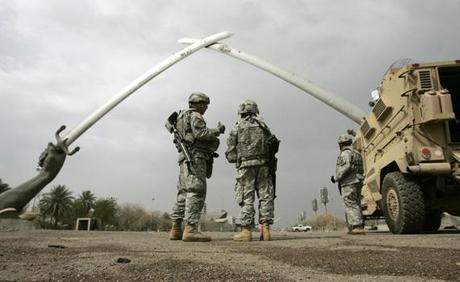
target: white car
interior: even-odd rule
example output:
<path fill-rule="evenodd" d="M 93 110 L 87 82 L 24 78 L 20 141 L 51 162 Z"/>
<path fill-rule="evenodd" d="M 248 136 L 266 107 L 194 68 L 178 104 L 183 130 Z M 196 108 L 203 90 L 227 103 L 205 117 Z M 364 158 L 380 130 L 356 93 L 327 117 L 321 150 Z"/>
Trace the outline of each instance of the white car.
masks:
<path fill-rule="evenodd" d="M 305 232 L 313 230 L 312 229 L 312 227 L 307 225 L 303 226 L 305 225 L 297 225 L 292 227 L 292 231 L 297 232 L 301 232 L 301 231 Z"/>

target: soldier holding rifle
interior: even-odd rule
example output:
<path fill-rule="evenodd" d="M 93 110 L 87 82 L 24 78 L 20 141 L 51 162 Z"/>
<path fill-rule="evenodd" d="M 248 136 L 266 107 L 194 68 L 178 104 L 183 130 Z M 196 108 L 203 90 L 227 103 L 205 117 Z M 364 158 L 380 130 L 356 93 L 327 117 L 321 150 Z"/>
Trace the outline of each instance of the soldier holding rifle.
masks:
<path fill-rule="evenodd" d="M 236 199 L 241 208 L 240 215 L 242 227 L 241 232 L 232 238 L 236 241 L 252 241 L 252 227 L 254 223 L 255 212 L 254 208 L 255 194 L 257 194 L 259 201 L 259 223 L 262 227 L 262 231 L 261 240 L 270 240 L 270 225 L 273 224 L 276 175 L 276 160 L 275 155 L 278 150 L 279 141 L 270 131 L 267 125 L 259 115 L 259 110 L 257 105 L 254 101 L 246 100 L 240 106 L 238 111 L 240 118 L 235 127 L 231 132 L 227 141 L 228 147 L 226 154 L 227 160 L 231 163 L 236 163 L 237 171 L 238 175 L 235 190 Z"/>
<path fill-rule="evenodd" d="M 207 109 L 210 102 L 209 97 L 205 94 L 200 92 L 196 92 L 191 94 L 188 100 L 189 104 L 189 109 L 173 113 L 168 119 L 166 126 L 169 131 L 174 134 L 175 138 L 174 142 L 179 152 L 179 157 L 178 161 L 180 168 L 179 178 L 177 186 L 177 195 L 175 204 L 171 215 L 172 221 L 172 228 L 170 234 L 170 240 L 182 240 L 188 242 L 203 242 L 210 241 L 211 238 L 199 232 L 197 227 L 205 201 L 207 187 L 206 186 L 206 178 L 210 178 L 212 172 L 213 158 L 218 156 L 215 152 L 219 145 L 219 141 L 218 136 L 225 132 L 225 126 L 219 122 L 217 128 L 213 129 L 207 128 L 206 123 L 203 116 Z M 185 226 L 182 232 L 182 224 L 184 220 Z"/>
<path fill-rule="evenodd" d="M 340 193 L 344 201 L 346 214 L 346 219 L 349 226 L 350 234 L 364 234 L 363 221 L 360 202 L 361 200 L 361 191 L 363 176 L 363 162 L 361 154 L 352 147 L 353 137 L 352 132 L 347 132 L 347 134 L 339 135 L 338 142 L 340 153 L 337 159 L 336 168 L 336 176 L 331 176 L 331 182 L 338 183 Z"/>

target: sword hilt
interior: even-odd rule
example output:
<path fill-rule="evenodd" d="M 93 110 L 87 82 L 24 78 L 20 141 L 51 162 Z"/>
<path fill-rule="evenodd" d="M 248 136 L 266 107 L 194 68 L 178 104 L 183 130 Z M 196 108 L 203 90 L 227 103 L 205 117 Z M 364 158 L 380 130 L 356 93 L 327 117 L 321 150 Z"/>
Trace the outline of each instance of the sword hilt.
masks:
<path fill-rule="evenodd" d="M 56 145 L 64 152 L 68 155 L 70 156 L 74 154 L 80 150 L 80 147 L 76 146 L 73 150 L 69 151 L 69 149 L 66 143 L 67 139 L 62 139 L 60 135 L 60 134 L 66 127 L 67 126 L 63 125 L 56 131 L 55 136 L 57 143 Z"/>

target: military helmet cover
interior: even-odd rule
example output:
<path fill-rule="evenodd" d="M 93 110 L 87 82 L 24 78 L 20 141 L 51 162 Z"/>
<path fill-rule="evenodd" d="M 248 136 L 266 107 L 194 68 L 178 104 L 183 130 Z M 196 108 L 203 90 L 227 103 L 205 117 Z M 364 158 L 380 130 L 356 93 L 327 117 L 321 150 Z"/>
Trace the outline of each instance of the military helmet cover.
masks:
<path fill-rule="evenodd" d="M 254 101 L 250 100 L 245 100 L 239 107 L 238 114 L 249 114 L 247 113 L 259 114 L 259 110 L 257 105 Z"/>
<path fill-rule="evenodd" d="M 348 143 L 352 143 L 353 137 L 349 134 L 341 134 L 338 139 L 338 144 Z"/>
<path fill-rule="evenodd" d="M 210 99 L 209 98 L 205 93 L 199 92 L 195 92 L 190 95 L 188 100 L 189 104 L 204 103 L 208 104 L 210 103 Z"/>

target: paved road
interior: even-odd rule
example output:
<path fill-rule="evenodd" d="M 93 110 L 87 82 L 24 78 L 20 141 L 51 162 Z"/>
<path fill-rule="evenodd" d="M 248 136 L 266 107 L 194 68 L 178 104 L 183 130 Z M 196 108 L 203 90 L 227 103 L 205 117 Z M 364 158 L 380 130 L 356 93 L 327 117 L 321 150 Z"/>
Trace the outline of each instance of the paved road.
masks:
<path fill-rule="evenodd" d="M 209 243 L 187 243 L 180 241 L 169 241 L 166 233 L 129 232 L 89 232 L 37 230 L 29 231 L 0 232 L 0 281 L 304 281 L 308 280 L 319 281 L 410 281 L 445 280 L 460 281 L 460 232 L 443 232 L 435 234 L 417 235 L 394 235 L 384 232 L 375 232 L 364 235 L 348 235 L 344 232 L 319 233 L 315 232 L 301 233 L 274 233 L 274 241 L 232 242 L 230 233 L 209 233 L 215 239 Z M 131 261 L 125 264 L 116 261 L 120 258 L 126 258 Z"/>

